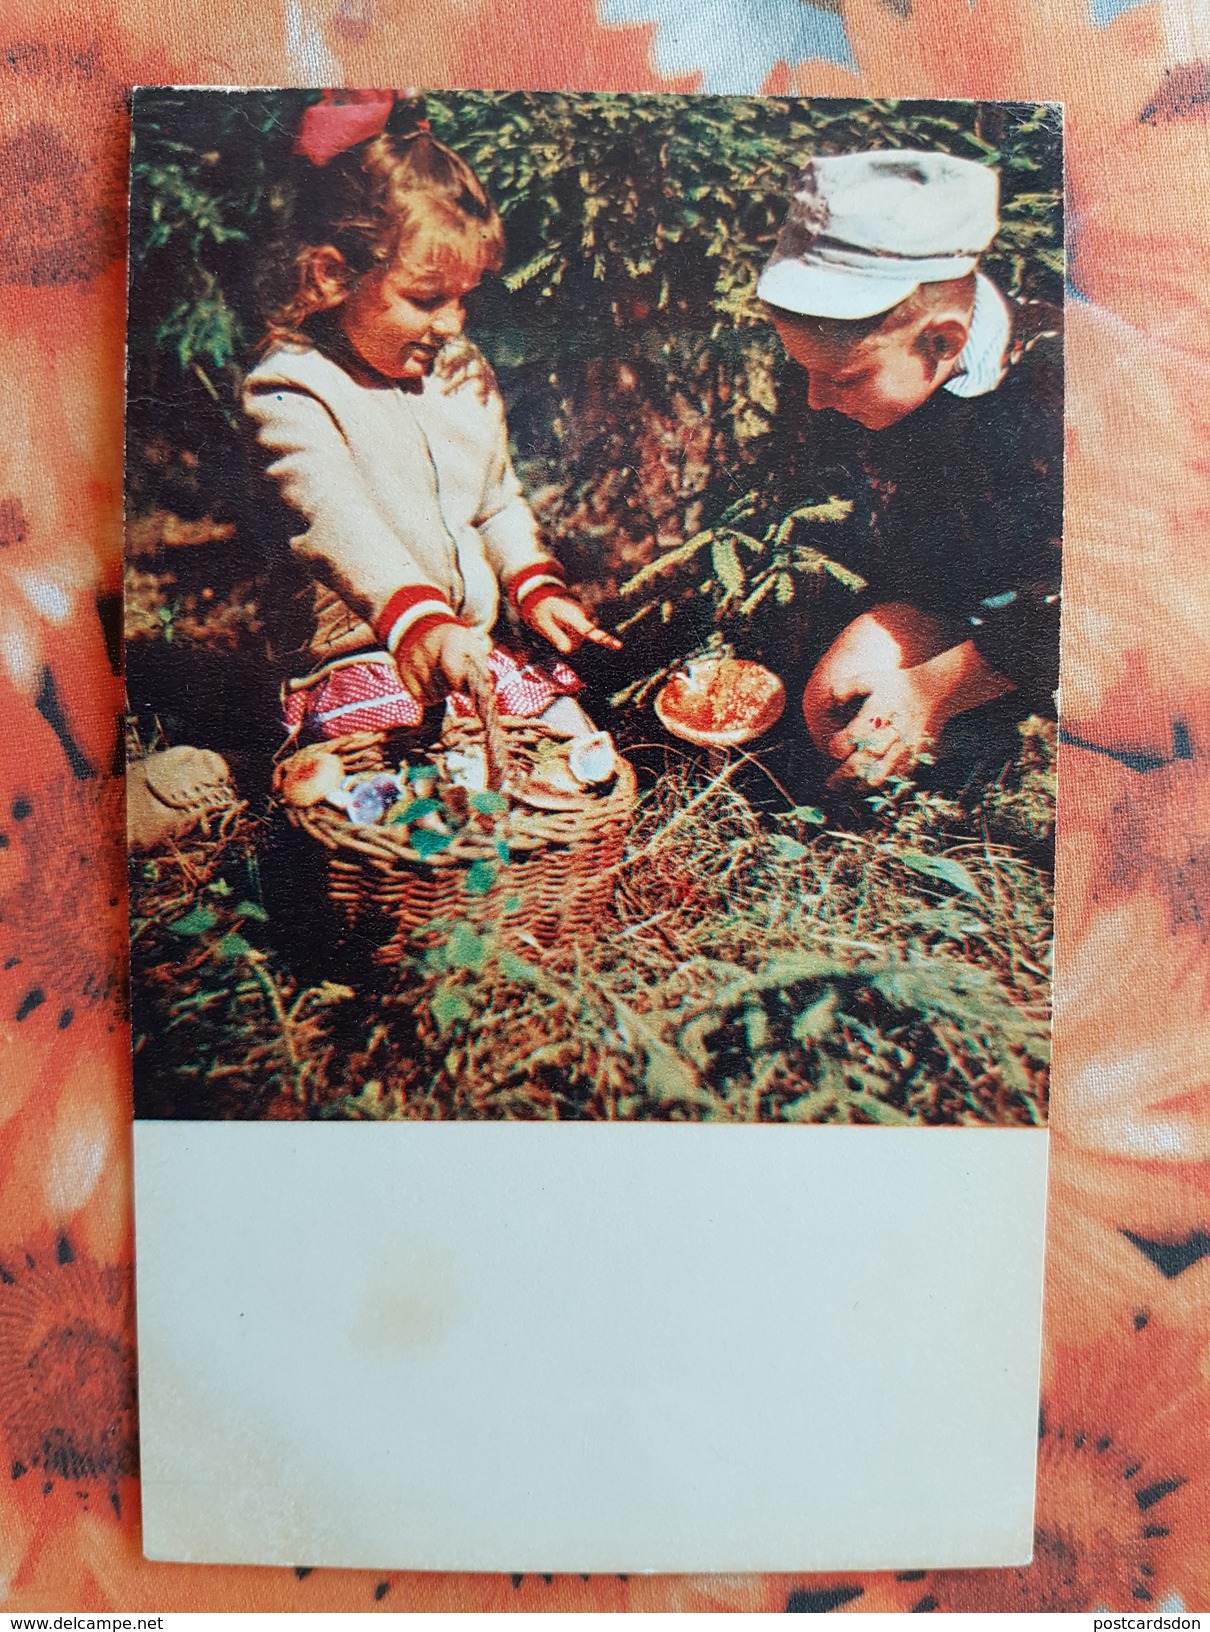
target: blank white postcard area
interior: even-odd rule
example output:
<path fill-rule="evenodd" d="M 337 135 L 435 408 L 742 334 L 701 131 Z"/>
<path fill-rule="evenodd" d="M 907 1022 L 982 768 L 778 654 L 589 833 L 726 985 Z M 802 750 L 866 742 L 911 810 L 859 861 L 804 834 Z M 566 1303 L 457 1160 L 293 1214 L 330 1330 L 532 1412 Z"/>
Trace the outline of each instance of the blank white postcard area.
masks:
<path fill-rule="evenodd" d="M 797 1128 L 668 1124 L 143 1123 L 135 1130 L 143 1514 L 147 1556 L 185 1561 L 503 1571 L 684 1571 L 991 1566 L 1024 1562 L 1031 1554 L 1046 1154 L 1044 1130 Z"/>

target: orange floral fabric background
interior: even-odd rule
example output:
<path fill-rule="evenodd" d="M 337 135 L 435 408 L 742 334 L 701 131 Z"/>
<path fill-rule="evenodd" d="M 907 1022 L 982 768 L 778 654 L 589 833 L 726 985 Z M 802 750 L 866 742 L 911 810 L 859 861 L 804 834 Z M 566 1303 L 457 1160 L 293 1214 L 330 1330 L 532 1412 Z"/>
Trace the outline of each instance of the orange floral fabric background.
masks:
<path fill-rule="evenodd" d="M 0 364 L 7 389 L 0 449 L 0 1037 L 0 1603 L 7 1609 L 973 1609 L 1210 1609 L 1210 576 L 1205 565 L 1210 519 L 1210 31 L 1199 0 L 846 0 L 821 12 L 792 0 L 511 0 L 260 0 L 213 0 L 188 8 L 0 0 L 0 183 L 7 211 L 0 251 Z M 117 629 L 120 591 L 126 88 L 162 82 L 687 89 L 1064 100 L 1067 112 L 1071 274 L 1063 716 L 1072 744 L 1062 750 L 1053 1158 L 1036 1562 L 1021 1570 L 836 1577 L 496 1578 L 154 1565 L 140 1556 L 131 1263 L 130 1103 L 123 1007 L 124 917 Z"/>

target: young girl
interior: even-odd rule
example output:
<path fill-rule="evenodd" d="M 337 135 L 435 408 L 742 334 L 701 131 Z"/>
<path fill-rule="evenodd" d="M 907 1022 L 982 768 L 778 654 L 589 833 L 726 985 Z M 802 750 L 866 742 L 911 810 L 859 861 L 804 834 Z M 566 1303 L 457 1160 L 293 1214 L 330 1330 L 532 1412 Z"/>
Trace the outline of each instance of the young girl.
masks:
<path fill-rule="evenodd" d="M 302 675 L 285 687 L 287 723 L 328 734 L 420 724 L 424 707 L 463 686 L 471 666 L 489 666 L 503 712 L 534 717 L 551 710 L 580 715 L 568 699 L 580 681 L 560 662 L 519 661 L 490 643 L 503 588 L 522 622 L 565 655 L 587 640 L 616 649 L 621 643 L 596 626 L 566 590 L 562 569 L 543 544 L 509 458 L 503 406 L 489 365 L 462 336 L 465 297 L 505 260 L 501 218 L 474 173 L 390 92 L 328 93 L 303 116 L 294 149 L 305 165 L 294 220 L 298 243 L 290 295 L 272 315 L 268 353 L 247 378 L 243 402 L 292 519 L 291 558 L 302 579 L 277 591 L 278 612 L 303 614 L 293 645 Z"/>

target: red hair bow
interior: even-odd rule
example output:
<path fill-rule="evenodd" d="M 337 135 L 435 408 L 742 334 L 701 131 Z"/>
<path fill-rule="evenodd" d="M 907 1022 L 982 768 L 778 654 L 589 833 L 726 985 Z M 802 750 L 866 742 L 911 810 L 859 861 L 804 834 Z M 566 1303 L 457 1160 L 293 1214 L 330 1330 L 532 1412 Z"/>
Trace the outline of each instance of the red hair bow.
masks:
<path fill-rule="evenodd" d="M 318 167 L 324 167 L 337 155 L 383 132 L 395 105 L 395 90 L 372 89 L 368 90 L 325 90 L 318 102 L 308 107 L 302 117 L 292 150 Z M 417 131 L 428 130 L 428 120 L 417 120 Z"/>

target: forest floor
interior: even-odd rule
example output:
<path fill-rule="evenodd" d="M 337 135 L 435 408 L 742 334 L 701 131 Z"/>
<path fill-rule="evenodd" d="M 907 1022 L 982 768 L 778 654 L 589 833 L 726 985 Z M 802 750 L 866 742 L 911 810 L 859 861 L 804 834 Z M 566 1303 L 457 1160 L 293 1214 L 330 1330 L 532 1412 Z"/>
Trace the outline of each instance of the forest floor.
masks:
<path fill-rule="evenodd" d="M 257 586 L 233 557 L 200 588 L 185 548 L 169 564 L 134 560 L 127 586 L 132 697 L 164 696 L 164 713 L 138 709 L 134 752 L 189 739 L 228 753 L 244 803 L 225 823 L 131 864 L 132 986 L 139 1114 L 165 1117 L 624 1119 L 1032 1125 L 1046 1120 L 1055 726 L 1034 717 L 1018 725 L 1016 753 L 984 781 L 958 789 L 900 784 L 845 807 L 796 803 L 801 782 L 786 792 L 773 751 L 708 759 L 661 735 L 647 714 L 620 738 L 639 766 L 640 798 L 611 906 L 590 942 L 542 949 L 480 925 L 454 924 L 389 970 L 351 954 L 326 898 L 322 856 L 305 854 L 267 798 L 268 758 L 233 749 L 240 710 L 239 655 L 258 645 Z M 216 739 L 199 741 L 196 719 L 226 705 L 231 723 Z M 208 664 L 226 675 L 227 705 L 207 690 Z"/>

